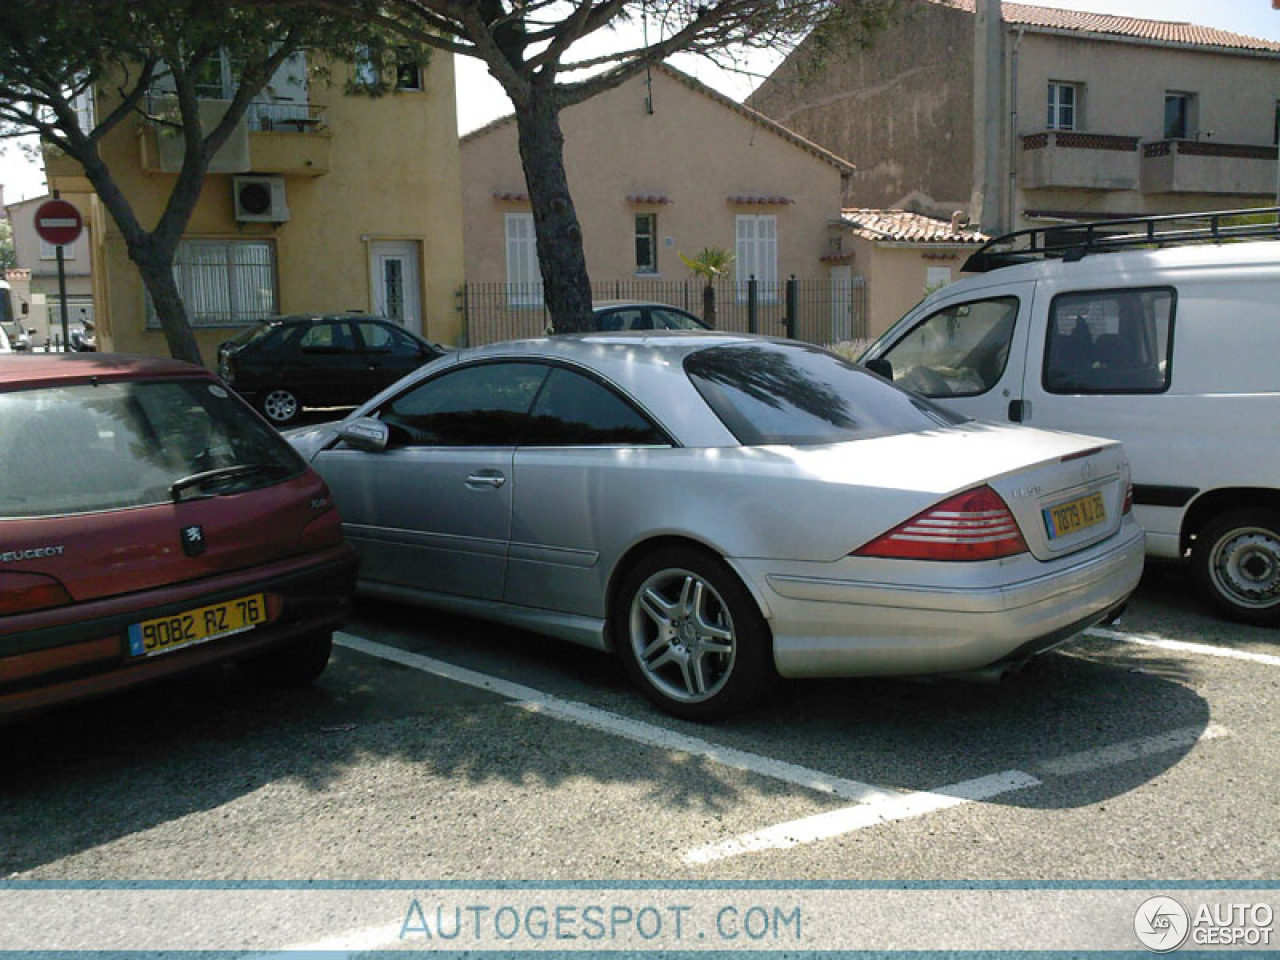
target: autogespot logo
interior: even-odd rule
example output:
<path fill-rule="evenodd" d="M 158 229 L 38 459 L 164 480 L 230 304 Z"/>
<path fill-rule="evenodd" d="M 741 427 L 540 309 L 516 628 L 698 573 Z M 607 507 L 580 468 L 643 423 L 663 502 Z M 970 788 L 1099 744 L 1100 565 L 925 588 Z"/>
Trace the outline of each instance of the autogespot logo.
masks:
<path fill-rule="evenodd" d="M 1187 938 L 1190 926 L 1190 917 L 1184 906 L 1176 899 L 1166 896 L 1155 896 L 1146 900 L 1138 907 L 1134 920 L 1134 932 L 1142 945 L 1153 952 L 1162 953 L 1173 951 L 1182 945 Z"/>

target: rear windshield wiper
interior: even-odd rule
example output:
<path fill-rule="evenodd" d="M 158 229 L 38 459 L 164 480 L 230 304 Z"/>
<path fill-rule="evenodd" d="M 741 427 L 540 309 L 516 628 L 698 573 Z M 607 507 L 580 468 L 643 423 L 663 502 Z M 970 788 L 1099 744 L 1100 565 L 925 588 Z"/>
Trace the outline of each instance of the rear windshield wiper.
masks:
<path fill-rule="evenodd" d="M 256 474 L 264 473 L 282 476 L 292 473 L 292 468 L 279 464 L 258 463 L 233 465 L 195 473 L 175 481 L 169 488 L 170 496 L 175 503 L 181 501 L 183 492 L 189 489 L 201 489 L 209 485 L 223 481 Z"/>

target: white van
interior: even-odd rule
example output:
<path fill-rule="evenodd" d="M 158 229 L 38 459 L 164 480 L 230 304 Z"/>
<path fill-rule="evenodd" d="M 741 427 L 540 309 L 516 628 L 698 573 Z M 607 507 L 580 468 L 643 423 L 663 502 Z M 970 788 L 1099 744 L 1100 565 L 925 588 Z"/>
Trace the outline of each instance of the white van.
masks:
<path fill-rule="evenodd" d="M 964 269 L 983 272 L 943 288 L 917 305 L 861 356 L 863 364 L 901 385 L 977 419 L 1008 421 L 1121 439 L 1133 466 L 1135 515 L 1147 531 L 1147 555 L 1190 562 L 1199 587 L 1220 611 L 1240 621 L 1272 625 L 1280 623 L 1280 243 L 1275 210 L 1269 210 L 1270 224 L 1228 227 L 1243 212 L 1155 218 L 1023 231 L 994 240 L 972 257 Z"/>

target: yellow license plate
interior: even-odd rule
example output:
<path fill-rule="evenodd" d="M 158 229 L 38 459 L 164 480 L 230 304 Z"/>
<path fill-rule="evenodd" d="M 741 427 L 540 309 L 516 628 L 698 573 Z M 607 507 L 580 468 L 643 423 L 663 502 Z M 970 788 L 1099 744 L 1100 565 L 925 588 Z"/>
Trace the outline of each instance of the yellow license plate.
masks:
<path fill-rule="evenodd" d="M 1104 501 L 1101 492 L 1095 492 L 1085 496 L 1042 510 L 1049 539 L 1056 539 L 1101 523 L 1107 519 Z"/>
<path fill-rule="evenodd" d="M 149 657 L 250 630 L 267 620 L 267 609 L 264 595 L 260 593 L 131 625 L 128 629 L 129 650 L 131 657 Z"/>

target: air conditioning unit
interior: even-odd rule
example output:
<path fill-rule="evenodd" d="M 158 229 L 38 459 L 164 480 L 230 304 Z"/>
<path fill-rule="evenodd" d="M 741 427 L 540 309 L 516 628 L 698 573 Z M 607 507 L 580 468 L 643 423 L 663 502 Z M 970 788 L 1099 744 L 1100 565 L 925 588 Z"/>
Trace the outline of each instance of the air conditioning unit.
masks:
<path fill-rule="evenodd" d="M 233 178 L 234 215 L 237 222 L 258 222 L 281 223 L 289 220 L 290 214 L 286 203 L 285 182 L 281 176 L 238 176 Z"/>

